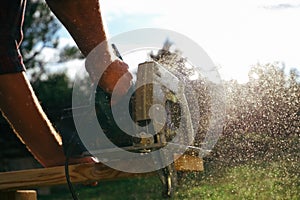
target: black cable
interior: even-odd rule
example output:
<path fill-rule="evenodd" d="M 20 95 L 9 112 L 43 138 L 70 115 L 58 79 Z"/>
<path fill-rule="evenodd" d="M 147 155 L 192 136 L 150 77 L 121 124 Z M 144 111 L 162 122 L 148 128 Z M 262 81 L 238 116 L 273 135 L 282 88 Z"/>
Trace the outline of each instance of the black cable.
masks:
<path fill-rule="evenodd" d="M 76 145 L 77 141 L 75 137 L 74 138 L 74 134 L 73 136 L 70 140 L 69 145 L 68 143 L 67 148 L 65 152 L 66 156 L 65 165 L 65 173 L 66 179 L 70 193 L 71 193 L 73 200 L 79 200 L 79 199 L 76 193 L 72 183 L 70 179 L 69 168 L 69 159 L 73 152 L 74 148 Z M 123 60 L 123 59 L 115 44 L 112 44 L 112 49 L 113 47 L 114 52 L 119 59 Z"/>
<path fill-rule="evenodd" d="M 76 140 L 74 140 L 74 137 L 72 137 L 66 151 L 65 169 L 65 173 L 66 179 L 70 193 L 71 193 L 73 200 L 79 200 L 72 183 L 70 179 L 69 170 L 69 160 L 70 156 L 72 153 L 76 144 Z"/>

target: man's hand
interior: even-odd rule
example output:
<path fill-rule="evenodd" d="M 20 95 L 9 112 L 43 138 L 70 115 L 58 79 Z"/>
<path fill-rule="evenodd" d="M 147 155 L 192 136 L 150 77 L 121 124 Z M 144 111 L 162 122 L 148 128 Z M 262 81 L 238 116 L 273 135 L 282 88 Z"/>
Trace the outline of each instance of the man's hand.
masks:
<path fill-rule="evenodd" d="M 102 75 L 98 84 L 98 86 L 102 88 L 105 92 L 112 94 L 113 92 L 116 98 L 118 98 L 114 100 L 116 101 L 127 93 L 128 90 L 131 86 L 132 82 L 132 78 L 133 78 L 131 74 L 128 70 L 129 68 L 127 64 L 120 60 L 114 60 L 108 67 Z M 120 81 L 120 83 L 117 82 Z"/>

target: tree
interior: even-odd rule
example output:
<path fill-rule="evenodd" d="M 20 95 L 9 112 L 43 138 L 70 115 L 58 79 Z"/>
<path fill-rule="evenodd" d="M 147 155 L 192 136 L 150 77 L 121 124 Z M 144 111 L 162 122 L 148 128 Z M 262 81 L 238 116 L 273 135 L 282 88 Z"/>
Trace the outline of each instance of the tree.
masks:
<path fill-rule="evenodd" d="M 45 1 L 39 0 L 28 0 L 25 15 L 23 31 L 24 31 L 24 39 L 21 48 L 25 66 L 30 70 L 30 80 L 37 95 L 45 111 L 51 119 L 56 121 L 60 118 L 61 110 L 67 107 L 71 107 L 71 95 L 72 91 L 69 78 L 64 74 L 54 74 L 48 73 L 47 65 L 48 63 L 44 59 L 43 50 L 46 48 L 54 49 L 57 53 L 57 58 L 53 61 L 51 61 L 51 65 L 55 67 L 55 64 L 62 63 L 75 58 L 82 58 L 82 55 L 76 46 L 69 46 L 59 47 L 60 42 L 58 34 L 62 26 L 45 3 Z"/>
<path fill-rule="evenodd" d="M 21 47 L 21 51 L 22 53 L 25 66 L 29 69 L 36 69 L 32 76 L 32 81 L 38 80 L 41 74 L 45 73 L 45 63 L 41 55 L 42 50 L 46 47 L 55 48 L 57 47 L 59 42 L 58 37 L 54 37 L 60 27 L 60 25 L 43 1 L 39 0 L 28 0 L 27 3 L 23 27 L 24 37 Z"/>
<path fill-rule="evenodd" d="M 31 82 L 35 82 L 40 80 L 41 75 L 47 74 L 46 64 L 48 64 L 44 61 L 43 50 L 46 48 L 50 48 L 55 49 L 60 52 L 58 54 L 57 62 L 64 62 L 73 58 L 82 58 L 82 55 L 76 46 L 65 46 L 60 48 L 62 49 L 57 49 L 60 43 L 58 35 L 59 30 L 63 27 L 61 24 L 47 6 L 44 1 L 40 0 L 28 0 L 25 15 L 23 29 L 24 34 L 24 38 L 21 47 L 21 51 L 23 56 L 23 60 L 25 65 L 27 69 L 31 69 Z"/>
<path fill-rule="evenodd" d="M 66 74 L 60 73 L 62 74 L 54 74 L 48 75 L 47 79 L 45 80 L 40 80 L 39 83 L 34 85 L 34 90 L 35 90 L 41 104 L 50 119 L 50 121 L 55 122 L 59 121 L 62 113 L 63 109 L 72 107 L 71 106 L 72 90 L 72 86 L 69 79 Z"/>

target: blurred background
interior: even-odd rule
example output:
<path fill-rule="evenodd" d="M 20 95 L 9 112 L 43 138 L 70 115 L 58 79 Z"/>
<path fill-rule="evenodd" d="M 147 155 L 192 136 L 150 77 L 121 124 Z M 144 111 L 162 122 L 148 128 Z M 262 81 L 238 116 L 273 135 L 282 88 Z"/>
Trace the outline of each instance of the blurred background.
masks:
<path fill-rule="evenodd" d="M 182 186 L 176 194 L 175 198 L 182 199 L 300 199 L 300 63 L 298 54 L 300 46 L 300 27 L 295 25 L 300 19 L 300 1 L 280 1 L 254 0 L 250 2 L 229 0 L 225 1 L 172 1 L 102 0 L 100 4 L 107 23 L 107 29 L 111 37 L 122 32 L 144 27 L 166 28 L 186 35 L 202 46 L 215 63 L 223 80 L 226 96 L 226 120 L 222 135 L 211 154 L 205 158 L 205 171 L 201 173 L 186 173 L 182 181 Z M 45 112 L 54 124 L 60 121 L 63 109 L 71 107 L 72 83 L 76 71 L 83 66 L 84 60 L 71 37 L 49 10 L 44 1 L 38 0 L 28 0 L 24 26 L 24 39 L 21 49 L 29 78 Z M 97 187 L 78 186 L 81 195 L 95 199 L 117 199 L 121 196 L 128 196 L 128 200 L 141 198 L 152 199 L 160 198 L 160 183 L 155 179 L 148 178 L 104 183 Z M 9 171 L 40 167 L 25 147 L 12 132 L 8 123 L 1 116 L 0 123 L 0 171 Z M 63 188 L 46 189 L 47 193 L 54 191 L 59 195 L 41 195 L 45 199 L 65 199 L 70 198 Z"/>

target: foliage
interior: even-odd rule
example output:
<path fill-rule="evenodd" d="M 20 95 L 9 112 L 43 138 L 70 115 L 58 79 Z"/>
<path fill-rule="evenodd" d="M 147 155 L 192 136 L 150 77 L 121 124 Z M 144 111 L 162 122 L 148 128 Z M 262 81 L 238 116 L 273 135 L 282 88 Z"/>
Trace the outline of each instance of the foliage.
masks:
<path fill-rule="evenodd" d="M 50 73 L 49 66 L 44 56 L 49 56 L 42 52 L 47 48 L 49 48 L 57 52 L 57 58 L 51 60 L 51 66 L 58 67 L 58 63 L 63 66 L 63 63 L 75 58 L 82 58 L 82 55 L 76 46 L 67 45 L 62 47 L 59 46 L 60 42 L 58 35 L 59 30 L 63 27 L 52 13 L 43 0 L 29 0 L 27 3 L 24 22 L 24 39 L 21 47 L 24 63 L 30 72 L 30 80 L 37 95 L 43 107 L 52 122 L 59 120 L 63 109 L 67 107 L 71 107 L 71 102 L 72 90 L 69 79 L 66 74 L 62 73 L 56 74 Z"/>
<path fill-rule="evenodd" d="M 70 46 L 69 45 L 65 46 L 62 50 L 59 55 L 60 59 L 59 62 L 65 62 L 75 58 L 83 58 L 83 56 L 76 46 Z"/>
<path fill-rule="evenodd" d="M 76 58 L 82 58 L 82 55 L 79 51 L 77 47 L 68 45 L 63 47 L 58 48 L 60 43 L 58 33 L 62 26 L 61 24 L 52 13 L 43 0 L 28 0 L 27 3 L 23 27 L 24 37 L 21 47 L 22 56 L 23 56 L 24 63 L 27 69 L 31 69 L 31 82 L 39 81 L 42 75 L 47 75 L 47 70 L 46 65 L 48 64 L 45 60 L 45 53 L 42 52 L 47 48 L 52 49 L 58 51 L 58 55 L 55 62 L 64 62 Z"/>
<path fill-rule="evenodd" d="M 60 41 L 58 36 L 58 32 L 63 27 L 52 13 L 43 0 L 29 0 L 27 3 L 24 22 L 24 39 L 21 48 L 25 66 L 30 70 L 30 80 L 37 95 L 45 111 L 50 119 L 55 121 L 59 120 L 62 110 L 67 107 L 71 107 L 71 95 L 72 91 L 69 78 L 64 73 L 54 74 L 50 73 L 46 66 L 49 64 L 45 59 L 46 54 L 42 52 L 47 48 L 55 50 L 59 56 L 56 59 L 51 61 L 51 65 L 55 66 L 55 64 L 62 63 L 75 58 L 83 58 L 77 47 L 68 45 L 59 48 Z"/>
<path fill-rule="evenodd" d="M 21 47 L 21 51 L 23 56 L 25 66 L 29 69 L 34 68 L 38 69 L 32 76 L 32 80 L 37 80 L 41 74 L 45 73 L 45 65 L 46 63 L 42 60 L 45 59 L 41 55 L 42 50 L 46 47 L 52 48 L 56 48 L 58 45 L 58 37 L 54 37 L 60 27 L 60 25 L 43 1 L 39 0 L 28 0 L 27 3 L 23 27 L 24 37 Z"/>
<path fill-rule="evenodd" d="M 63 73 L 59 74 L 51 74 L 45 79 L 47 80 L 41 80 L 33 84 L 33 87 L 36 92 L 36 94 L 38 97 L 41 104 L 48 116 L 52 122 L 59 121 L 62 113 L 63 109 L 72 107 L 71 106 L 72 90 L 72 86 L 69 79 L 66 74 Z"/>
<path fill-rule="evenodd" d="M 227 82 L 225 87 L 227 91 L 227 107 L 226 124 L 222 137 L 214 151 L 213 158 L 227 165 L 233 165 L 255 160 L 263 160 L 266 162 L 272 160 L 279 160 L 283 158 L 287 158 L 299 161 L 300 132 L 300 85 L 298 72 L 294 69 L 287 73 L 276 64 L 258 65 L 254 66 L 249 73 L 249 82 L 245 84 L 239 84 L 235 81 Z"/>

